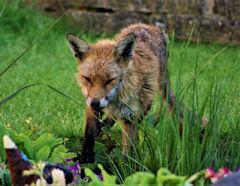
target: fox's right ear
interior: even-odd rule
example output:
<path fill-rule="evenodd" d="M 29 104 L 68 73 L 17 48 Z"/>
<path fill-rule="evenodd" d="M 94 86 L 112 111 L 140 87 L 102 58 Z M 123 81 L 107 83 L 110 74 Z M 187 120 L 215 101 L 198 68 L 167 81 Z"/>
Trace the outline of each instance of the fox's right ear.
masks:
<path fill-rule="evenodd" d="M 133 58 L 134 51 L 136 47 L 136 39 L 134 35 L 133 34 L 129 34 L 119 41 L 116 45 L 114 51 L 115 56 L 122 62 L 124 62 L 121 64 L 127 65 L 129 61 Z"/>
<path fill-rule="evenodd" d="M 85 55 L 90 51 L 90 47 L 87 42 L 82 39 L 79 37 L 71 33 L 69 33 L 68 35 L 67 33 L 67 38 L 68 44 L 70 48 L 73 53 L 75 58 L 80 59 L 78 60 L 82 61 Z"/>

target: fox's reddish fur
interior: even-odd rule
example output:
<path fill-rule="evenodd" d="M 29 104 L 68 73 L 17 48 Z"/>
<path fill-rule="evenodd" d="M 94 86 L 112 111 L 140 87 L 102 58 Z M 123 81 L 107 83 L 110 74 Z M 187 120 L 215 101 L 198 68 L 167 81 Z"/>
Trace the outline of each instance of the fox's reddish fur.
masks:
<path fill-rule="evenodd" d="M 168 81 L 168 71 L 166 57 L 166 37 L 164 32 L 158 28 L 154 26 L 143 24 L 135 24 L 125 28 L 112 40 L 101 40 L 94 44 L 89 44 L 80 38 L 72 34 L 68 34 L 67 39 L 74 55 L 79 64 L 77 78 L 87 102 L 86 111 L 85 131 L 82 149 L 82 162 L 94 162 L 94 154 L 93 150 L 95 137 L 99 134 L 102 123 L 99 122 L 98 117 L 104 113 L 108 116 L 108 120 L 112 125 L 115 119 L 120 120 L 123 124 L 122 140 L 123 146 L 123 153 L 127 153 L 127 146 L 130 145 L 129 138 L 134 143 L 136 132 L 135 125 L 129 120 L 137 118 L 137 114 L 141 116 L 140 107 L 146 114 L 150 108 L 154 99 L 156 91 L 163 93 L 166 100 L 166 92 L 168 87 L 169 95 L 169 108 L 173 108 L 175 98 Z"/>

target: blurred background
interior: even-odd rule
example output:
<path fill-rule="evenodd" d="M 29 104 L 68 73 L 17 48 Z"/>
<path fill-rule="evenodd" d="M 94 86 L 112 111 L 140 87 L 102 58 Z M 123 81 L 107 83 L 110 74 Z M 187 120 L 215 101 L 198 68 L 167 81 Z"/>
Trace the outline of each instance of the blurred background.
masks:
<path fill-rule="evenodd" d="M 142 0 L 19 0 L 0 0 L 0 167 L 2 162 L 1 158 L 4 151 L 1 140 L 8 130 L 14 133 L 24 142 L 26 136 L 35 141 L 43 134 L 47 132 L 64 139 L 64 145 L 71 152 L 80 152 L 84 127 L 85 113 L 85 100 L 75 78 L 77 64 L 67 44 L 66 34 L 70 32 L 75 33 L 88 42 L 93 43 L 103 38 L 112 37 L 122 28 L 132 23 L 142 22 L 152 24 L 162 28 L 170 35 L 168 48 L 169 54 L 168 60 L 170 79 L 173 90 L 186 107 L 190 108 L 192 112 L 184 114 L 185 131 L 181 137 L 178 132 L 179 120 L 172 115 L 168 115 L 167 110 L 162 108 L 157 97 L 150 113 L 146 117 L 141 126 L 146 127 L 139 135 L 141 140 L 138 147 L 139 156 L 133 157 L 139 162 L 154 173 L 161 167 L 167 167 L 171 172 L 181 175 L 190 175 L 212 166 L 217 170 L 222 167 L 228 167 L 233 171 L 240 166 L 240 150 L 239 146 L 240 136 L 240 86 L 239 82 L 240 72 L 240 0 L 156 0 L 150 1 Z M 118 151 L 112 151 L 110 156 L 119 168 L 121 174 L 118 178 L 119 184 L 127 176 L 138 170 L 146 170 L 138 167 L 133 170 L 130 163 L 128 168 L 116 153 L 121 151 L 121 130 L 120 125 L 115 125 L 109 132 L 114 138 Z M 190 127 L 193 120 L 195 111 L 209 120 L 203 142 L 199 143 L 200 127 Z M 106 136 L 96 142 L 97 162 L 110 166 L 111 164 L 106 155 L 107 140 Z M 160 119 L 155 121 L 156 115 L 160 115 Z M 145 141 L 145 135 L 150 137 Z M 200 42 L 195 42 L 199 37 Z M 119 174 L 113 169 L 113 173 Z M 151 149 L 156 149 L 155 153 Z"/>
<path fill-rule="evenodd" d="M 46 12 L 56 15 L 60 15 L 66 11 L 67 13 L 67 17 L 71 20 L 73 25 L 77 24 L 82 32 L 88 33 L 94 33 L 96 35 L 103 35 L 103 33 L 109 35 L 115 34 L 121 28 L 132 23 L 140 22 L 153 24 L 163 28 L 171 35 L 175 32 L 175 37 L 179 39 L 187 39 L 195 23 L 195 28 L 200 34 L 200 40 L 206 42 L 231 43 L 236 45 L 240 44 L 240 0 L 155 0 L 36 0 L 31 0 L 27 2 L 36 2 L 36 6 L 39 7 L 44 8 Z M 197 40 L 198 36 L 197 32 L 195 32 L 192 39 Z"/>

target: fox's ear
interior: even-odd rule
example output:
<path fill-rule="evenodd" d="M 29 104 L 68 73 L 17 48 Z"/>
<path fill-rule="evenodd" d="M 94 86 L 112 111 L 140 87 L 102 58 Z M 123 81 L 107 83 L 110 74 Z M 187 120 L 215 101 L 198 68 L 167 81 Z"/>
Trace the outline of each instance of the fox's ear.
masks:
<path fill-rule="evenodd" d="M 79 37 L 73 34 L 69 33 L 68 35 L 67 33 L 67 38 L 68 44 L 70 48 L 73 53 L 75 58 L 79 59 L 81 61 L 84 57 L 86 54 L 86 53 L 90 51 L 90 47 L 87 42 L 82 39 Z"/>
<path fill-rule="evenodd" d="M 132 59 L 133 55 L 136 45 L 136 39 L 134 35 L 133 34 L 129 34 L 118 42 L 115 47 L 114 52 L 115 55 L 120 61 L 128 63 L 131 59 Z"/>

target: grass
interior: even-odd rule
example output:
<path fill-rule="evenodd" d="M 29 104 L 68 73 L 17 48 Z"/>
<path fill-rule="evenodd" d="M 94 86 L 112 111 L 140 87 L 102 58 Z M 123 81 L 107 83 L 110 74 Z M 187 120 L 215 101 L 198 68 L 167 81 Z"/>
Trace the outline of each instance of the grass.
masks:
<path fill-rule="evenodd" d="M 172 41 L 169 45 L 169 66 L 172 86 L 177 96 L 181 89 L 191 81 L 191 86 L 184 91 L 184 104 L 200 113 L 204 111 L 204 116 L 208 118 L 209 122 L 201 144 L 199 139 L 200 127 L 189 127 L 193 121 L 192 114 L 185 111 L 184 125 L 182 137 L 178 132 L 179 119 L 173 115 L 169 116 L 164 110 L 160 114 L 159 121 L 154 121 L 155 116 L 161 108 L 159 104 L 161 98 L 157 97 L 151 113 L 143 119 L 143 124 L 139 125 L 139 142 L 136 147 L 136 151 L 129 162 L 121 164 L 115 163 L 121 159 L 120 150 L 116 149 L 107 155 L 101 150 L 104 140 L 98 139 L 96 150 L 108 163 L 110 168 L 118 177 L 119 183 L 127 176 L 138 170 L 149 170 L 155 173 L 159 168 L 163 166 L 180 175 L 190 175 L 198 171 L 212 166 L 216 169 L 227 166 L 233 170 L 240 165 L 240 159 L 238 146 L 240 129 L 239 130 L 240 119 L 239 115 L 240 109 L 240 88 L 239 81 L 240 63 L 240 47 L 230 46 L 213 59 L 198 76 L 196 80 L 192 81 L 194 76 L 208 60 L 224 47 L 216 44 L 198 44 L 192 43 L 186 48 L 186 41 Z M 81 27 L 76 29 L 69 26 L 66 20 L 62 19 L 28 52 L 12 67 L 0 77 L 0 101 L 19 89 L 25 86 L 36 83 L 43 83 L 53 87 L 78 101 L 79 105 L 45 86 L 34 86 L 26 89 L 5 104 L 0 106 L 0 122 L 8 127 L 14 128 L 18 133 L 24 133 L 35 127 L 42 131 L 48 131 L 60 137 L 66 137 L 70 138 L 69 148 L 75 151 L 80 150 L 78 139 L 82 137 L 84 124 L 85 101 L 74 77 L 77 65 L 67 45 L 65 37 L 66 33 L 73 32 L 80 34 Z M 23 7 L 18 1 L 12 2 L 0 1 L 0 9 L 6 5 L 5 9 L 2 9 L 0 16 L 0 73 L 4 69 L 39 37 L 56 20 L 30 8 Z M 113 129 L 106 131 L 115 135 L 115 142 L 119 148 L 120 128 L 117 124 Z M 100 38 L 84 35 L 82 36 L 89 42 L 93 42 Z"/>

